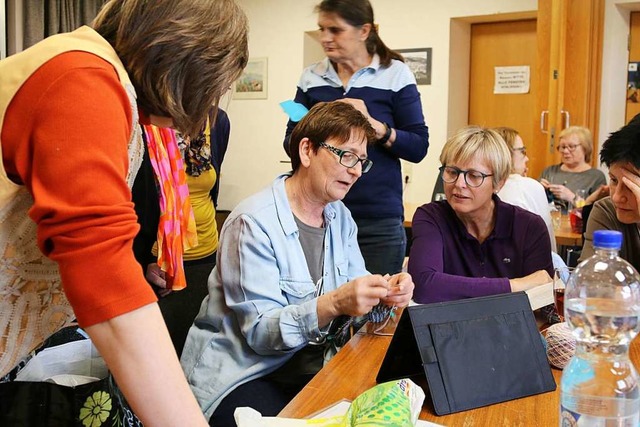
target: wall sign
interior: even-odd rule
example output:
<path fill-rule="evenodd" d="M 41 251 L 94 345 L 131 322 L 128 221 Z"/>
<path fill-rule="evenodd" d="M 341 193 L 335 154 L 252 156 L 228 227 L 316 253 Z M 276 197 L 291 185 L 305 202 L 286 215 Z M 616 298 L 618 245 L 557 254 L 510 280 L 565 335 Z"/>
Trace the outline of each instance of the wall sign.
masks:
<path fill-rule="evenodd" d="M 529 93 L 530 87 L 530 66 L 526 65 L 522 66 L 513 66 L 495 67 L 494 94 L 524 94 Z"/>

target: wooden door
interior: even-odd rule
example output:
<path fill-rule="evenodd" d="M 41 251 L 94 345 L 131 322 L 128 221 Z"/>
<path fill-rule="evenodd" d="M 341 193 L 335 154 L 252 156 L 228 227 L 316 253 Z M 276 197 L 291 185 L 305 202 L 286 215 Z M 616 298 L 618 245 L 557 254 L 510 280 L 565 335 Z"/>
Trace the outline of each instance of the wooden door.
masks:
<path fill-rule="evenodd" d="M 484 23 L 471 25 L 470 89 L 469 100 L 469 114 L 468 123 L 488 127 L 508 126 L 518 130 L 528 151 L 530 176 L 538 176 L 531 174 L 532 167 L 538 160 L 531 143 L 535 130 L 536 122 L 532 118 L 536 115 L 538 86 L 536 58 L 536 19 L 518 21 Z M 531 73 L 529 94 L 494 94 L 495 67 L 508 66 L 521 66 L 528 65 Z M 539 167 L 533 166 L 536 171 Z"/>
<path fill-rule="evenodd" d="M 627 89 L 626 112 L 626 118 L 625 123 L 628 123 L 635 115 L 640 114 L 640 69 L 635 72 L 636 79 L 631 82 Z M 629 63 L 636 63 L 640 62 L 640 12 L 631 12 L 629 48 Z"/>
<path fill-rule="evenodd" d="M 556 150 L 558 133 L 569 125 L 579 125 L 588 127 L 594 135 L 598 135 L 598 116 L 604 5 L 604 0 L 538 0 L 538 19 L 530 20 L 473 24 L 471 30 L 471 54 L 469 108 L 469 123 L 487 126 L 510 126 L 521 134 L 530 159 L 528 175 L 537 179 L 545 167 L 558 162 L 560 157 Z M 525 95 L 493 94 L 494 66 L 529 65 L 531 74 L 530 93 Z M 594 143 L 594 153 L 598 153 L 599 145 L 597 139 Z M 597 155 L 593 155 L 592 164 L 597 164 Z"/>
<path fill-rule="evenodd" d="M 576 125 L 588 127 L 594 136 L 594 146 L 592 164 L 596 166 L 599 150 L 598 131 L 603 28 L 604 16 L 604 0 L 538 0 L 538 69 L 539 87 L 547 89 L 540 91 L 538 99 L 538 109 L 540 117 L 540 126 L 534 134 L 534 139 L 546 166 L 560 162 L 560 156 L 557 150 L 557 134 L 569 125 Z"/>

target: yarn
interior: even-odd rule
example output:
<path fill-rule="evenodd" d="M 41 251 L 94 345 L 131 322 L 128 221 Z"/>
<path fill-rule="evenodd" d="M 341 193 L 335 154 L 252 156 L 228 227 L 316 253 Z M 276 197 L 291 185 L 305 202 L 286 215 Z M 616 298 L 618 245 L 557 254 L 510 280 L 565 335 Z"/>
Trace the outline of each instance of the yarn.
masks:
<path fill-rule="evenodd" d="M 547 357 L 550 364 L 558 368 L 563 369 L 568 363 L 571 357 L 574 355 L 576 347 L 576 341 L 571 332 L 566 322 L 563 322 L 552 325 L 546 330 L 547 352 Z"/>

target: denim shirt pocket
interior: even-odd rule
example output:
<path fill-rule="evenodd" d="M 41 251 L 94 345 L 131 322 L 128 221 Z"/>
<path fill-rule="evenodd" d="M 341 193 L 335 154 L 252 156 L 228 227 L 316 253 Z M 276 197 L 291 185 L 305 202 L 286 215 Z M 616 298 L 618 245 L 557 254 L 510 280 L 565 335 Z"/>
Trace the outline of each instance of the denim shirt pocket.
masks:
<path fill-rule="evenodd" d="M 338 277 L 337 276 L 338 279 L 336 284 L 338 287 L 349 281 L 350 281 L 348 265 L 348 261 L 342 261 L 344 262 L 336 263 L 336 269 Z"/>
<path fill-rule="evenodd" d="M 289 303 L 297 305 L 309 300 L 315 297 L 316 285 L 310 280 L 296 280 L 289 278 L 280 278 L 279 285 L 281 290 Z"/>

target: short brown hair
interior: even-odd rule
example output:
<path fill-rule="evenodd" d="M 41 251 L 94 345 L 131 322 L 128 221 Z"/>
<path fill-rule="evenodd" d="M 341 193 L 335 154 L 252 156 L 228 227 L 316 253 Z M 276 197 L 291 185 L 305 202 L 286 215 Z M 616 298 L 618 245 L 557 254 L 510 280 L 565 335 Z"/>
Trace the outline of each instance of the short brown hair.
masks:
<path fill-rule="evenodd" d="M 157 0 L 150 2 L 143 0 L 110 0 L 105 4 L 92 24 L 93 28 L 110 43 L 123 63 L 136 90 L 139 104 L 145 113 L 172 118 L 176 129 L 185 134 L 195 136 L 202 129 L 209 111 L 237 78 L 248 62 L 247 19 L 244 13 L 233 0 Z"/>
<path fill-rule="evenodd" d="M 569 126 L 560 132 L 557 138 L 559 145 L 561 140 L 561 139 L 572 135 L 576 135 L 578 137 L 580 144 L 583 148 L 584 154 L 584 159 L 586 163 L 590 163 L 593 150 L 593 140 L 591 131 L 588 128 L 580 126 Z"/>
<path fill-rule="evenodd" d="M 440 161 L 443 166 L 452 164 L 456 162 L 467 162 L 479 158 L 487 162 L 492 170 L 492 183 L 494 188 L 498 188 L 498 184 L 507 179 L 510 173 L 512 160 L 510 151 L 503 139 L 495 130 L 476 126 L 468 126 L 457 131 L 452 137 L 448 139 L 444 146 L 440 156 Z"/>
<path fill-rule="evenodd" d="M 354 107 L 347 103 L 339 101 L 332 102 L 320 102 L 313 106 L 309 112 L 297 124 L 291 133 L 290 142 L 290 150 L 292 166 L 294 172 L 299 168 L 301 163 L 299 151 L 299 146 L 302 139 L 306 137 L 310 140 L 314 152 L 317 152 L 320 143 L 332 139 L 336 140 L 341 143 L 346 143 L 354 133 L 363 136 L 369 144 L 376 140 L 375 132 L 367 118 Z"/>

